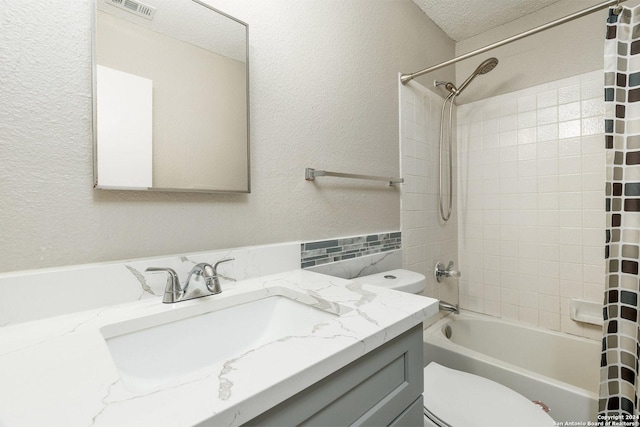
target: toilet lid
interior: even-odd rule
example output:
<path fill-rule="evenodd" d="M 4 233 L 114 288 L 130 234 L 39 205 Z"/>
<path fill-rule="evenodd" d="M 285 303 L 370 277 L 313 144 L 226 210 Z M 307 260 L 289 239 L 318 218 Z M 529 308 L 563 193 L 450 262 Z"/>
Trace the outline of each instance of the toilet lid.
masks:
<path fill-rule="evenodd" d="M 523 396 L 511 389 L 495 382 L 479 376 L 447 368 L 432 361 L 424 370 L 424 405 L 426 409 L 440 420 L 451 426 L 457 427 L 472 426 L 511 427 L 516 425 L 520 427 L 533 427 L 554 426 L 554 420 L 538 406 Z"/>
<path fill-rule="evenodd" d="M 383 287 L 384 287 L 410 293 L 420 293 L 426 286 L 426 280 L 425 276 L 419 273 L 408 270 L 401 269 L 397 269 L 355 278 L 353 280 L 360 283 Z"/>

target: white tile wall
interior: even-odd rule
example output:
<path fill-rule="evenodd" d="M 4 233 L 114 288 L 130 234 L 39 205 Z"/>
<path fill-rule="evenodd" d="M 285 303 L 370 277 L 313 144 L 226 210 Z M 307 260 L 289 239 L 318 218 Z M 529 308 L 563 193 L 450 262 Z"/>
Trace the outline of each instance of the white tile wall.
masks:
<path fill-rule="evenodd" d="M 601 328 L 572 322 L 569 317 L 569 302 L 572 297 L 602 303 L 604 289 L 605 177 L 603 74 L 601 70 L 468 104 L 458 107 L 458 246 L 462 276 L 460 282 L 460 303 L 463 308 L 583 336 L 601 337 Z M 431 168 L 432 164 L 425 158 L 424 166 Z"/>
<path fill-rule="evenodd" d="M 452 260 L 457 264 L 457 215 L 455 207 L 456 184 L 454 175 L 454 209 L 450 219 L 446 224 L 440 218 L 437 197 L 438 151 L 440 112 L 443 100 L 431 91 L 414 82 L 405 85 L 400 84 L 400 107 L 401 173 L 405 180 L 401 190 L 401 225 L 403 241 L 403 267 L 424 274 L 427 278 L 427 288 L 423 294 L 454 303 L 458 302 L 458 287 L 455 280 L 449 279 L 442 283 L 437 283 L 433 275 L 433 270 L 437 262 L 447 263 Z M 456 161 L 454 152 L 454 171 Z"/>

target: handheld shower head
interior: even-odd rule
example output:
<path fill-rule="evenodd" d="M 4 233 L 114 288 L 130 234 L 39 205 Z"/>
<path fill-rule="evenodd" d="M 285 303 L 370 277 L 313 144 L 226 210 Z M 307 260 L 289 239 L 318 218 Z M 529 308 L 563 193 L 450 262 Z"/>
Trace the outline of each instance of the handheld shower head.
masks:
<path fill-rule="evenodd" d="M 495 68 L 499 62 L 497 58 L 493 57 L 482 62 L 478 67 L 475 72 L 476 73 L 481 74 L 485 74 L 489 72 Z"/>
<path fill-rule="evenodd" d="M 476 69 L 460 86 L 457 90 L 457 96 L 472 82 L 475 77 L 479 75 L 488 73 L 496 67 L 498 63 L 498 58 L 492 57 L 482 62 Z"/>

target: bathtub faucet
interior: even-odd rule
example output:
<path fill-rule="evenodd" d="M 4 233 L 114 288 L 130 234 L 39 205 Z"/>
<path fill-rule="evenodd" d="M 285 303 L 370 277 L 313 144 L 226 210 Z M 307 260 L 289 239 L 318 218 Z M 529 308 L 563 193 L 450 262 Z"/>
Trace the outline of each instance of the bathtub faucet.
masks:
<path fill-rule="evenodd" d="M 439 301 L 439 309 L 444 311 L 448 311 L 453 313 L 455 314 L 459 314 L 459 307 L 457 304 L 455 305 L 442 301 Z"/>
<path fill-rule="evenodd" d="M 438 283 L 442 282 L 445 278 L 449 277 L 454 278 L 459 278 L 461 274 L 460 275 L 460 271 L 454 270 L 454 262 L 450 261 L 446 268 L 443 263 L 439 262 L 436 266 L 434 272 L 435 277 Z"/>

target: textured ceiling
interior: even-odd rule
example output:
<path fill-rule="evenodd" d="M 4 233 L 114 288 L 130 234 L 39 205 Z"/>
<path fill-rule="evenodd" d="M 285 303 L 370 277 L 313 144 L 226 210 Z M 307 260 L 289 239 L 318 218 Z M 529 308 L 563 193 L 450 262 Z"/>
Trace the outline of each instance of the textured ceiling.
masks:
<path fill-rule="evenodd" d="M 460 41 L 516 19 L 552 4 L 560 0 L 413 0 L 453 41 Z"/>

